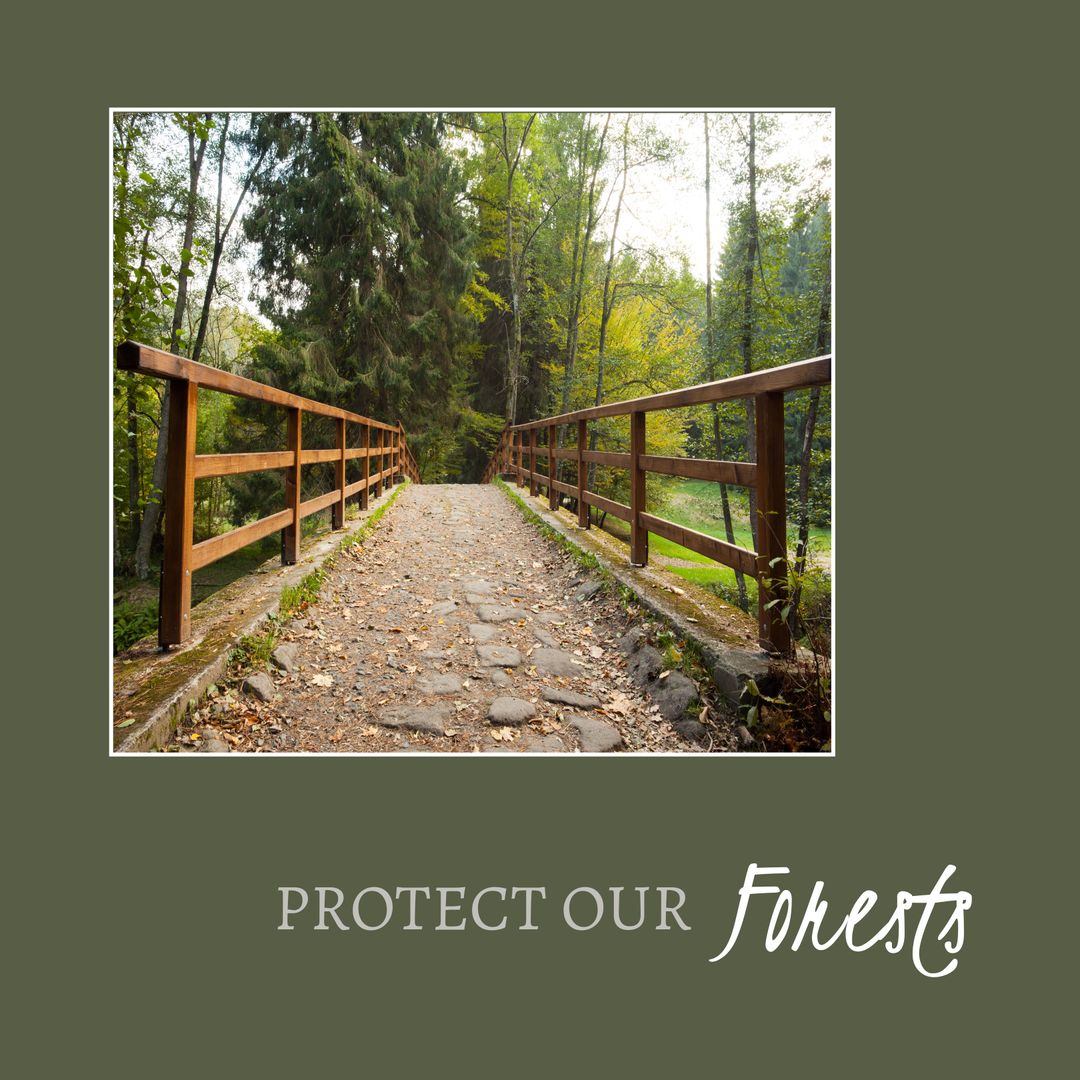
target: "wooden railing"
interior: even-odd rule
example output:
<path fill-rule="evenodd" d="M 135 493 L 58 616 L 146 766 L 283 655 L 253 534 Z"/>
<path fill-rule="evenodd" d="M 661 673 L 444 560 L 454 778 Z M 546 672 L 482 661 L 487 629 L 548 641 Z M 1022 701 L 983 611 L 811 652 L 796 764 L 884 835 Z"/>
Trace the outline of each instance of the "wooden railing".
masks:
<path fill-rule="evenodd" d="M 396 426 L 346 411 L 147 346 L 128 341 L 117 347 L 118 368 L 171 381 L 164 507 L 164 551 L 161 576 L 159 643 L 164 646 L 182 643 L 189 636 L 192 574 L 198 569 L 278 530 L 282 536 L 282 564 L 295 564 L 299 555 L 302 519 L 330 506 L 333 530 L 343 528 L 346 499 L 359 494 L 362 510 L 367 508 L 369 491 L 381 492 L 405 477 L 420 483 L 420 474 L 400 424 Z M 287 410 L 287 448 L 282 451 L 220 454 L 195 454 L 198 387 L 277 405 Z M 258 520 L 197 543 L 193 542 L 194 480 L 284 468 L 286 507 Z M 337 448 L 304 450 L 302 446 L 302 418 L 305 413 L 337 420 Z M 323 462 L 336 464 L 334 489 L 301 502 L 301 466 Z M 363 460 L 363 477 L 346 484 L 346 461 Z M 347 447 L 347 424 L 361 425 L 363 446 Z"/>
<path fill-rule="evenodd" d="M 630 564 L 647 565 L 649 531 L 757 578 L 759 638 L 763 646 L 787 654 L 792 646 L 789 628 L 781 614 L 786 591 L 787 528 L 786 521 L 783 393 L 831 383 L 832 357 L 827 355 L 757 372 L 641 398 L 607 404 L 515 425 L 507 425 L 483 477 L 483 483 L 507 473 L 533 494 L 546 487 L 551 509 L 557 508 L 560 493 L 576 500 L 579 527 L 590 528 L 590 505 L 630 523 Z M 755 401 L 756 463 L 654 456 L 646 453 L 646 415 L 650 412 L 750 397 Z M 758 552 L 752 551 L 649 514 L 646 505 L 646 475 L 650 472 L 756 488 Z M 612 416 L 630 417 L 630 453 L 615 453 L 587 450 L 589 421 Z M 608 499 L 587 488 L 589 464 L 630 470 L 630 506 Z M 576 462 L 576 484 L 564 483 L 557 478 L 557 463 L 561 458 Z M 576 445 L 558 447 L 558 429 L 562 426 L 576 427 Z M 537 469 L 537 458 L 547 459 L 546 472 Z M 546 445 L 538 444 L 537 435 L 546 430 Z"/>

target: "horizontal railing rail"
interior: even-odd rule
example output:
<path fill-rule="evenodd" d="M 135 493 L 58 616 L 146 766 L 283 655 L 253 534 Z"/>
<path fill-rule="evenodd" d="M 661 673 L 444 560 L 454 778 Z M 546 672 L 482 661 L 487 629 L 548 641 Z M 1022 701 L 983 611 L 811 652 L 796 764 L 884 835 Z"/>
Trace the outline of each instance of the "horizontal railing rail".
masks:
<path fill-rule="evenodd" d="M 190 634 L 191 575 L 199 569 L 275 532 L 281 532 L 281 558 L 283 565 L 295 564 L 299 555 L 302 519 L 330 507 L 332 529 L 343 528 L 346 500 L 359 494 L 361 509 L 367 509 L 370 491 L 382 492 L 406 477 L 417 483 L 423 482 L 400 423 L 393 425 L 329 405 L 151 347 L 126 340 L 117 349 L 117 366 L 122 370 L 171 380 L 164 502 L 164 552 L 162 561 L 159 613 L 159 644 L 163 647 L 184 642 Z M 270 404 L 286 409 L 287 449 L 279 451 L 209 454 L 195 453 L 199 387 Z M 194 480 L 280 469 L 285 471 L 285 507 L 255 521 L 194 543 Z M 337 420 L 336 448 L 303 450 L 303 416 L 308 414 Z M 335 485 L 330 491 L 302 501 L 301 467 L 320 463 L 335 464 Z M 346 462 L 363 460 L 363 477 L 351 483 L 346 483 Z M 347 425 L 361 426 L 363 446 L 348 447 Z"/>
<path fill-rule="evenodd" d="M 558 507 L 560 494 L 576 500 L 579 527 L 590 528 L 590 506 L 630 523 L 630 564 L 644 566 L 648 561 L 648 533 L 652 532 L 757 579 L 759 640 L 768 649 L 788 654 L 793 648 L 788 624 L 782 613 L 787 593 L 787 544 L 784 443 L 784 393 L 832 383 L 832 356 L 826 355 L 743 375 L 653 395 L 606 404 L 505 427 L 482 479 L 484 483 L 507 473 L 534 496 L 546 487 L 551 510 Z M 650 412 L 739 399 L 754 398 L 756 462 L 744 462 L 660 456 L 646 453 L 646 416 Z M 757 499 L 757 552 L 735 545 L 648 513 L 646 502 L 646 477 L 649 472 L 755 488 Z M 622 415 L 630 418 L 630 452 L 587 450 L 589 421 Z M 588 489 L 589 467 L 596 465 L 630 471 L 630 504 L 619 503 Z M 570 484 L 557 478 L 559 460 L 576 461 L 576 484 Z M 560 427 L 576 428 L 576 446 L 557 446 Z M 546 431 L 547 446 L 538 444 L 538 432 Z M 543 472 L 538 467 L 538 459 L 547 462 Z"/>

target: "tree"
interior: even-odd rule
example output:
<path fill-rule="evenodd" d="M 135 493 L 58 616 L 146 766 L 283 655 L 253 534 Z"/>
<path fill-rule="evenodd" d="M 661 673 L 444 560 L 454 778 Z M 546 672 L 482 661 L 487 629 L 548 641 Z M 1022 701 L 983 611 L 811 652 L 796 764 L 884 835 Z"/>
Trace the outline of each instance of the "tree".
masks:
<path fill-rule="evenodd" d="M 177 115 L 176 122 L 186 134 L 188 146 L 189 180 L 184 207 L 184 227 L 177 273 L 177 284 L 169 342 L 169 351 L 180 355 L 184 311 L 193 256 L 193 240 L 198 204 L 198 187 L 209 134 L 213 121 L 209 114 L 192 114 Z M 166 382 L 162 402 L 150 494 L 141 521 L 135 552 L 135 573 L 141 579 L 148 577 L 151 545 L 159 520 L 167 459 L 170 397 L 170 383 Z"/>
<path fill-rule="evenodd" d="M 440 430 L 451 427 L 462 403 L 460 370 L 465 358 L 463 296 L 474 272 L 470 231 L 461 206 L 465 178 L 445 146 L 445 118 L 434 114 L 270 114 L 258 118 L 253 145 L 273 163 L 252 181 L 257 200 L 243 220 L 245 236 L 257 245 L 262 310 L 281 334 L 255 351 L 260 375 L 296 392 L 386 420 L 401 419 L 408 426 L 415 454 L 439 470 Z"/>
<path fill-rule="evenodd" d="M 707 381 L 717 380 L 712 297 L 711 191 L 711 167 L 709 113 L 703 113 L 704 122 L 706 230 L 706 359 Z M 735 539 L 730 502 L 727 485 L 721 481 L 719 485 L 721 497 L 722 512 L 727 542 L 734 545 Z M 710 403 L 715 458 L 723 459 L 719 403 L 715 402 Z M 745 611 L 750 610 L 744 574 L 741 569 L 736 568 L 735 573 L 739 606 Z"/>

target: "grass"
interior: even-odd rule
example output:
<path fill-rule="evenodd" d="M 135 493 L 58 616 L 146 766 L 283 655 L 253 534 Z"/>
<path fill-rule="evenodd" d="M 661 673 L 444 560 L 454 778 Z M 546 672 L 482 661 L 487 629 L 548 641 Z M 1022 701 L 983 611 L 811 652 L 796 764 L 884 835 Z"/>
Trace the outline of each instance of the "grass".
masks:
<path fill-rule="evenodd" d="M 673 486 L 668 503 L 659 514 L 668 520 L 722 540 L 727 540 L 718 485 L 708 481 L 684 480 Z M 673 566 L 666 568 L 689 581 L 711 589 L 733 603 L 737 600 L 735 571 L 701 554 L 653 533 L 649 533 L 649 553 L 694 564 L 690 566 Z M 733 520 L 734 543 L 753 551 L 747 503 L 736 488 L 729 490 Z M 831 529 L 826 527 L 810 527 L 810 551 L 825 553 L 831 552 Z M 628 543 L 629 532 L 622 522 L 609 517 L 605 523 L 605 529 Z M 748 577 L 747 587 L 751 610 L 756 604 L 756 581 Z"/>

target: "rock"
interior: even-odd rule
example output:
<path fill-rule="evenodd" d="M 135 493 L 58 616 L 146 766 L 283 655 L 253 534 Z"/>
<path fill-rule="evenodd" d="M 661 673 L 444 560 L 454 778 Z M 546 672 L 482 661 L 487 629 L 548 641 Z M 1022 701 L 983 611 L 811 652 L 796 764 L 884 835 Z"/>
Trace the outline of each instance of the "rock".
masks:
<path fill-rule="evenodd" d="M 775 694 L 779 688 L 779 681 L 766 653 L 760 649 L 755 651 L 732 648 L 727 648 L 720 650 L 711 650 L 705 654 L 705 661 L 714 682 L 729 700 L 735 703 L 739 702 L 747 680 L 753 679 L 762 694 Z"/>
<path fill-rule="evenodd" d="M 681 718 L 687 709 L 698 701 L 697 689 L 693 681 L 680 672 L 673 671 L 664 678 L 653 681 L 648 687 L 648 693 L 657 705 L 664 719 L 673 722 Z"/>
<path fill-rule="evenodd" d="M 625 655 L 629 655 L 636 651 L 644 642 L 646 637 L 645 632 L 642 627 L 633 627 L 625 633 L 618 643 L 619 650 Z"/>
<path fill-rule="evenodd" d="M 490 704 L 487 716 L 489 722 L 496 725 L 517 725 L 522 724 L 533 718 L 536 712 L 535 706 L 530 702 L 510 697 L 498 697 Z"/>
<path fill-rule="evenodd" d="M 519 650 L 511 646 L 489 645 L 477 645 L 476 651 L 479 662 L 484 666 L 492 666 L 501 668 L 508 667 L 516 667 L 521 664 L 522 658 Z"/>
<path fill-rule="evenodd" d="M 462 690 L 461 680 L 455 675 L 447 673 L 434 673 L 418 679 L 416 687 L 422 694 L 440 694 L 457 693 Z"/>
<path fill-rule="evenodd" d="M 483 746 L 480 752 L 487 753 L 557 753 L 566 751 L 566 747 L 556 735 L 538 736 L 528 735 L 510 742 L 500 742 Z"/>
<path fill-rule="evenodd" d="M 577 708 L 592 709 L 599 707 L 599 701 L 590 696 L 559 688 L 543 688 L 542 697 L 545 701 Z"/>
<path fill-rule="evenodd" d="M 475 641 L 479 643 L 484 643 L 489 642 L 498 635 L 497 629 L 492 625 L 484 623 L 475 623 L 468 626 L 467 630 L 470 637 Z"/>
<path fill-rule="evenodd" d="M 376 719 L 379 724 L 388 727 L 443 735 L 450 716 L 450 705 L 419 706 L 403 705 L 387 709 Z"/>
<path fill-rule="evenodd" d="M 566 752 L 566 747 L 558 737 L 554 734 L 543 736 L 527 736 L 520 741 L 522 752 L 531 753 L 551 753 Z"/>
<path fill-rule="evenodd" d="M 559 644 L 556 639 L 545 631 L 539 628 L 533 628 L 533 634 L 536 640 L 545 646 L 552 648 L 557 648 Z"/>
<path fill-rule="evenodd" d="M 231 752 L 231 748 L 227 742 L 222 738 L 218 732 L 211 729 L 204 729 L 202 736 L 198 744 L 198 751 L 204 753 L 226 753 Z"/>
<path fill-rule="evenodd" d="M 513 608 L 495 605 L 483 605 L 476 608 L 476 615 L 484 623 L 498 623 L 523 617 L 522 613 Z"/>
<path fill-rule="evenodd" d="M 674 730 L 690 741 L 699 742 L 703 741 L 706 733 L 706 728 L 700 721 L 691 718 L 687 718 L 673 723 Z"/>
<path fill-rule="evenodd" d="M 485 594 L 490 595 L 495 592 L 495 585 L 481 578 L 470 577 L 462 580 L 461 584 L 467 593 L 476 594 Z"/>
<path fill-rule="evenodd" d="M 492 684 L 497 687 L 504 688 L 513 685 L 513 680 L 502 668 L 490 668 L 489 678 Z"/>
<path fill-rule="evenodd" d="M 644 688 L 658 676 L 664 667 L 663 659 L 656 649 L 647 645 L 643 645 L 631 654 L 627 667 L 630 675 L 637 686 Z"/>
<path fill-rule="evenodd" d="M 439 617 L 443 617 L 450 614 L 455 611 L 458 605 L 456 600 L 448 599 L 436 603 L 432 608 L 430 613 L 434 616 Z"/>
<path fill-rule="evenodd" d="M 560 650 L 552 648 L 538 648 L 531 654 L 530 661 L 538 671 L 548 674 L 567 677 L 575 677 L 583 674 L 582 668 L 575 664 L 572 657 L 568 654 Z"/>
<path fill-rule="evenodd" d="M 295 643 L 287 643 L 276 646 L 271 655 L 271 661 L 277 668 L 290 673 L 295 670 L 299 646 Z"/>
<path fill-rule="evenodd" d="M 737 725 L 736 731 L 741 749 L 746 750 L 754 746 L 755 740 L 747 728 L 743 725 Z"/>
<path fill-rule="evenodd" d="M 485 605 L 491 603 L 491 597 L 488 595 L 470 592 L 465 595 L 466 603 L 473 606 Z"/>
<path fill-rule="evenodd" d="M 452 659 L 452 654 L 446 651 L 430 649 L 420 652 L 420 657 L 426 661 L 447 661 Z"/>
<path fill-rule="evenodd" d="M 609 724 L 588 716 L 575 715 L 570 720 L 570 726 L 578 732 L 583 752 L 592 753 L 611 752 L 623 746 L 623 738 L 616 729 Z"/>
<path fill-rule="evenodd" d="M 264 672 L 258 672 L 250 675 L 243 681 L 242 690 L 264 702 L 270 702 L 276 694 L 276 689 L 270 677 Z"/>
<path fill-rule="evenodd" d="M 567 619 L 566 615 L 560 612 L 548 611 L 542 611 L 536 614 L 537 620 L 550 625 L 561 625 L 566 623 Z"/>
<path fill-rule="evenodd" d="M 594 597 L 602 589 L 602 582 L 594 579 L 583 582 L 577 589 L 574 594 L 574 599 L 579 602 L 584 602 Z"/>

